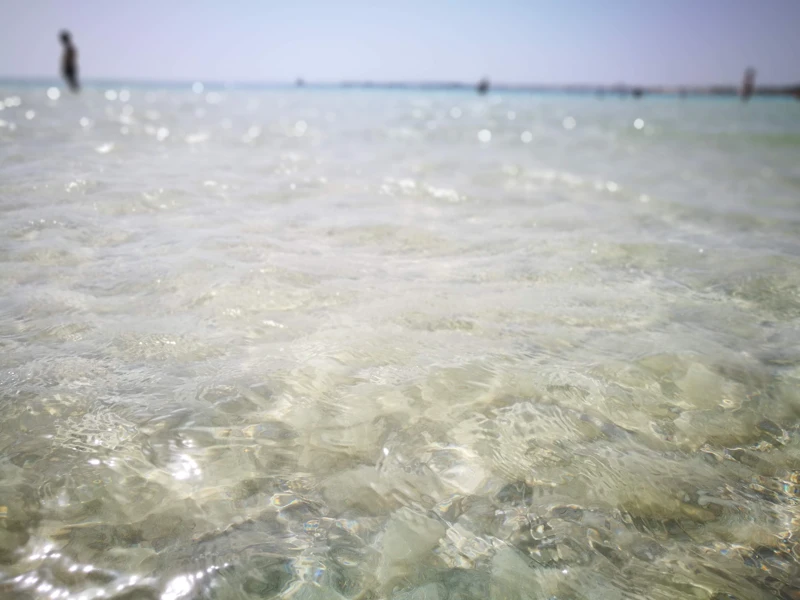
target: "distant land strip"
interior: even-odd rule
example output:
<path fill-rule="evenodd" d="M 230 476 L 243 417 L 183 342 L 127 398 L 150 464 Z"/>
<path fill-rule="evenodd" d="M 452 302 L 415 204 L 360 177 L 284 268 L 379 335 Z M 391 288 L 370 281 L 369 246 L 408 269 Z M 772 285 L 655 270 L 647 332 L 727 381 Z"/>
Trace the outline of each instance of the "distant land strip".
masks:
<path fill-rule="evenodd" d="M 741 96 L 741 87 L 736 85 L 633 85 L 620 83 L 611 85 L 597 84 L 549 84 L 493 83 L 486 81 L 489 91 L 528 93 L 555 93 L 630 96 L 639 97 L 647 95 L 708 96 Z M 340 82 L 317 82 L 298 79 L 294 82 L 279 82 L 201 81 L 206 89 L 260 89 L 298 87 L 318 88 L 397 89 L 441 91 L 452 90 L 475 90 L 480 83 L 437 81 L 388 81 L 348 80 Z M 164 80 L 90 78 L 85 80 L 87 87 L 159 87 L 176 88 L 191 87 L 196 80 L 172 81 Z M 782 96 L 800 98 L 800 83 L 795 84 L 756 86 L 752 92 L 753 96 L 777 97 Z M 0 76 L 0 85 L 16 85 L 27 86 L 58 85 L 60 81 L 55 78 Z"/>

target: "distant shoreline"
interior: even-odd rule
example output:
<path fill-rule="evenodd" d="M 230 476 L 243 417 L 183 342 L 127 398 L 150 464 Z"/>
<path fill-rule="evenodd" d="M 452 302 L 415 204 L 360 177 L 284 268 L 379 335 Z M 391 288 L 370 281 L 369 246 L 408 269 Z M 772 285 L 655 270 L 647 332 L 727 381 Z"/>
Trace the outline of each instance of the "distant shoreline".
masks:
<path fill-rule="evenodd" d="M 622 84 L 607 85 L 597 84 L 520 84 L 496 83 L 491 85 L 489 92 L 539 93 L 553 93 L 606 96 L 706 96 L 739 97 L 741 87 L 730 85 L 679 85 L 645 86 Z M 476 83 L 436 81 L 408 82 L 350 80 L 339 82 L 304 82 L 300 85 L 292 82 L 203 82 L 205 88 L 217 90 L 224 89 L 360 89 L 430 91 L 475 91 Z M 87 79 L 83 82 L 86 87 L 137 87 L 190 88 L 196 80 L 173 81 L 155 80 L 98 79 Z M 794 97 L 800 99 L 800 83 L 795 84 L 759 86 L 754 89 L 753 96 L 764 97 Z M 0 85 L 18 85 L 30 87 L 62 84 L 57 78 L 0 77 Z"/>
<path fill-rule="evenodd" d="M 583 84 L 552 85 L 548 84 L 492 84 L 490 91 L 542 93 L 559 93 L 628 96 L 664 95 L 693 96 L 740 96 L 740 88 L 736 86 L 722 85 L 700 86 L 652 86 L 614 85 L 610 86 Z M 462 90 L 474 90 L 477 86 L 464 83 L 432 82 L 411 83 L 399 82 L 341 82 L 340 87 L 391 89 Z M 753 96 L 800 96 L 800 84 L 794 85 L 764 86 L 755 88 Z"/>

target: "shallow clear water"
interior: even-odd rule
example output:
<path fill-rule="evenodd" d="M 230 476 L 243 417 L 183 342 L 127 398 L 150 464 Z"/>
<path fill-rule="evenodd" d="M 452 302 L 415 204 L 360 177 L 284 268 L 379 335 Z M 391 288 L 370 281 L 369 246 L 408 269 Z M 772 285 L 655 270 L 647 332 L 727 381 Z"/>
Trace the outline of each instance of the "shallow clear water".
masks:
<path fill-rule="evenodd" d="M 800 598 L 800 103 L 547 96 L 320 90 L 88 90 L 51 100 L 43 87 L 0 88 L 0 436 L 0 597 L 20 599 L 161 598 L 427 599 L 757 599 Z"/>

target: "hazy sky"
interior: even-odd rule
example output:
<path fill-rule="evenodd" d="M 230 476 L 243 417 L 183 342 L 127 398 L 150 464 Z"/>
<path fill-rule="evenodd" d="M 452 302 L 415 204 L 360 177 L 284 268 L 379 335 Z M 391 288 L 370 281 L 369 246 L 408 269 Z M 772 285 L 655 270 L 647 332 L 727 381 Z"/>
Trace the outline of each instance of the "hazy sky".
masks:
<path fill-rule="evenodd" d="M 758 68 L 758 83 L 800 82 L 800 0 L 283 0 L 213 0 L 0 0 L 0 76 L 49 77 L 57 74 L 59 56 L 58 29 L 70 28 L 80 52 L 81 73 L 84 78 L 290 82 L 300 76 L 309 81 L 353 79 L 390 80 L 475 80 L 485 75 L 498 82 L 568 83 L 573 82 L 668 84 L 738 83 L 746 65 Z"/>

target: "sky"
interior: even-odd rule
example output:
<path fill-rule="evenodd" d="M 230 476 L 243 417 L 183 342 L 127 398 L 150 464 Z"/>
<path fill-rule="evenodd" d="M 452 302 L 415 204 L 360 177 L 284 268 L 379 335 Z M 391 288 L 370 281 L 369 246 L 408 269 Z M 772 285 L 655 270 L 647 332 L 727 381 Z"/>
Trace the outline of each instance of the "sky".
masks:
<path fill-rule="evenodd" d="M 738 84 L 747 65 L 757 68 L 759 84 L 800 83 L 800 0 L 285 0 L 279 3 L 267 0 L 0 0 L 0 77 L 33 78 L 57 76 L 60 52 L 57 33 L 62 27 L 71 30 L 79 51 L 81 75 L 85 79 L 245 82 L 291 82 L 300 76 L 309 82 L 333 82 L 345 80 L 402 81 L 475 81 L 487 75 L 493 82 L 515 83 L 684 84 Z"/>

